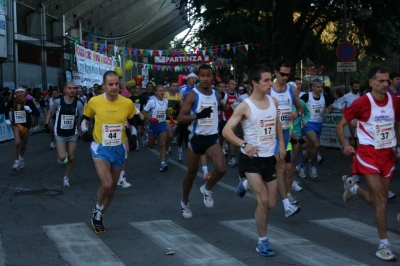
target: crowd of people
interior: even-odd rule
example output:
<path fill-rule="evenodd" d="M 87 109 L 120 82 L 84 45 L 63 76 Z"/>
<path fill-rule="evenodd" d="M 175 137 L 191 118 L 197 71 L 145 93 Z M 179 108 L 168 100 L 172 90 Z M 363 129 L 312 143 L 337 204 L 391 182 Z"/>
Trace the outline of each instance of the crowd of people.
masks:
<path fill-rule="evenodd" d="M 396 154 L 400 154 L 400 75 L 396 73 L 389 74 L 383 67 L 372 67 L 368 74 L 368 79 L 362 87 L 358 81 L 351 82 L 350 92 L 342 96 L 340 91 L 335 91 L 333 96 L 320 79 L 314 79 L 308 91 L 301 91 L 301 79 L 295 78 L 290 81 L 292 65 L 288 59 L 279 59 L 271 69 L 263 65 L 255 65 L 249 69 L 247 86 L 238 88 L 235 79 L 230 79 L 225 82 L 215 82 L 215 75 L 210 65 L 200 65 L 197 75 L 190 72 L 185 85 L 180 86 L 175 80 L 166 85 L 156 85 L 149 82 L 143 90 L 139 84 L 129 90 L 121 87 L 118 74 L 110 70 L 104 74 L 102 84 L 89 89 L 78 87 L 69 81 L 62 89 L 51 87 L 46 95 L 37 92 L 30 95 L 26 87 L 18 87 L 15 91 L 3 90 L 2 106 L 6 124 L 12 127 L 14 135 L 14 158 L 13 171 L 24 167 L 24 158 L 32 117 L 39 117 L 41 107 L 46 113 L 44 128 L 50 137 L 50 149 L 57 149 L 58 162 L 66 165 L 63 186 L 70 187 L 69 177 L 74 165 L 74 156 L 78 139 L 89 142 L 95 169 L 100 181 L 97 192 L 97 199 L 91 220 L 96 234 L 104 233 L 103 216 L 113 199 L 117 184 L 126 189 L 132 185 L 124 177 L 129 152 L 152 149 L 158 144 L 160 152 L 160 173 L 169 170 L 168 155 L 172 153 L 172 144 L 177 144 L 177 160 L 182 163 L 184 146 L 186 150 L 187 172 L 183 179 L 181 204 L 182 216 L 187 219 L 194 217 L 189 202 L 189 195 L 201 164 L 205 183 L 200 188 L 205 206 L 210 209 L 214 206 L 213 188 L 225 174 L 227 165 L 238 168 L 239 181 L 237 188 L 237 197 L 242 197 L 250 190 L 256 201 L 255 220 L 259 238 L 255 249 L 262 256 L 275 256 L 267 234 L 269 210 L 275 207 L 278 193 L 281 198 L 285 217 L 291 217 L 302 211 L 292 191 L 302 191 L 301 185 L 294 178 L 296 169 L 300 178 L 318 178 L 318 165 L 324 161 L 320 153 L 320 140 L 323 124 L 323 115 L 331 113 L 335 109 L 342 111 L 343 117 L 337 126 L 337 134 L 345 154 L 353 156 L 353 163 L 342 178 L 344 188 L 343 201 L 348 202 L 357 194 L 374 208 L 374 215 L 380 240 L 376 256 L 384 260 L 394 260 L 386 234 L 386 199 L 396 196 L 389 189 L 395 166 Z M 368 190 L 359 186 L 360 176 L 364 177 Z M 343 131 L 347 125 L 352 136 L 346 138 Z M 213 165 L 213 172 L 208 172 L 207 157 Z M 302 159 L 297 159 L 301 149 L 303 153 Z M 236 156 L 237 146 L 240 151 Z"/>

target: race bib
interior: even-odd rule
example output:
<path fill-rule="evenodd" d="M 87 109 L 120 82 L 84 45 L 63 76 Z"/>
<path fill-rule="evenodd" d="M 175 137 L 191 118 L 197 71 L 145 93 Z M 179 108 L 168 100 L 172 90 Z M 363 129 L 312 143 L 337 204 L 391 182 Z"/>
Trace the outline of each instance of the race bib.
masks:
<path fill-rule="evenodd" d="M 275 140 L 276 132 L 276 121 L 275 117 L 273 118 L 262 118 L 258 119 L 257 124 L 257 138 L 259 143 L 269 143 L 274 141 Z"/>
<path fill-rule="evenodd" d="M 164 110 L 157 110 L 156 117 L 156 119 L 160 122 L 164 122 L 166 119 L 166 111 Z"/>
<path fill-rule="evenodd" d="M 24 111 L 14 111 L 14 120 L 16 124 L 25 123 L 26 123 L 26 111 L 22 110 Z"/>
<path fill-rule="evenodd" d="M 384 123 L 374 124 L 373 129 L 374 127 L 374 145 L 375 149 L 379 149 L 390 148 L 396 146 L 396 142 L 394 128 L 393 122 L 386 122 L 388 123 Z"/>
<path fill-rule="evenodd" d="M 319 118 L 323 116 L 323 106 L 320 104 L 314 104 L 312 105 L 311 106 L 311 118 Z"/>
<path fill-rule="evenodd" d="M 279 114 L 279 118 L 282 126 L 282 129 L 286 129 L 289 128 L 292 122 L 293 121 L 291 121 L 287 119 L 291 114 L 292 116 L 292 110 L 290 106 L 280 107 L 278 110 Z"/>
<path fill-rule="evenodd" d="M 102 145 L 105 146 L 116 146 L 122 144 L 122 131 L 123 129 L 122 124 L 103 124 L 102 129 Z"/>
<path fill-rule="evenodd" d="M 61 115 L 61 123 L 60 128 L 63 129 L 69 130 L 74 128 L 74 124 L 75 116 L 73 115 Z"/>
<path fill-rule="evenodd" d="M 213 119 L 214 113 L 214 109 L 212 104 L 209 105 L 204 104 L 200 106 L 199 112 L 200 112 L 205 108 L 209 108 L 210 106 L 213 111 L 213 112 L 210 113 L 210 117 L 197 120 L 199 125 L 208 126 L 212 126 L 214 122 L 214 117 Z"/>

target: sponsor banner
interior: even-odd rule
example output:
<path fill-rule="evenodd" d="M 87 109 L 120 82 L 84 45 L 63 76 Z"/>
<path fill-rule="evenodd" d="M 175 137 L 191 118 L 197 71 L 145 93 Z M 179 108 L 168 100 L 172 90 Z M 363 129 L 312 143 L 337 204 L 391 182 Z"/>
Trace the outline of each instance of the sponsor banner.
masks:
<path fill-rule="evenodd" d="M 212 56 L 208 55 L 197 54 L 195 55 L 168 56 L 155 56 L 154 59 L 154 63 L 162 65 L 163 64 L 167 64 L 172 65 L 177 64 L 181 65 L 181 64 L 185 65 L 186 64 L 199 64 L 208 63 L 212 61 Z"/>
<path fill-rule="evenodd" d="M 330 114 L 325 114 L 323 117 L 323 126 L 321 135 L 320 140 L 320 145 L 323 146 L 328 147 L 341 148 L 342 146 L 339 141 L 336 134 L 336 126 L 339 122 L 343 116 L 341 112 L 337 112 L 336 114 L 335 112 Z M 344 132 L 344 134 L 347 140 L 351 135 L 348 126 L 346 126 Z"/>
<path fill-rule="evenodd" d="M 91 75 L 92 74 L 99 75 L 103 75 L 106 71 L 113 70 L 117 65 L 116 58 L 113 56 L 105 55 L 91 50 L 79 45 L 75 45 L 75 58 L 77 66 L 78 72 Z"/>
<path fill-rule="evenodd" d="M 1 35 L 5 36 L 6 34 L 6 19 L 4 15 L 0 15 L 0 35 Z"/>
<path fill-rule="evenodd" d="M 6 124 L 5 123 L 5 118 L 4 114 L 0 114 L 0 141 L 4 141 L 6 140 L 13 139 L 14 138 L 12 130 L 10 126 Z"/>
<path fill-rule="evenodd" d="M 83 73 L 77 71 L 73 71 L 72 73 L 73 81 L 76 86 L 82 86 L 89 87 L 89 88 L 94 86 L 94 84 L 101 84 L 102 82 L 102 75 L 92 74 L 91 75 Z"/>

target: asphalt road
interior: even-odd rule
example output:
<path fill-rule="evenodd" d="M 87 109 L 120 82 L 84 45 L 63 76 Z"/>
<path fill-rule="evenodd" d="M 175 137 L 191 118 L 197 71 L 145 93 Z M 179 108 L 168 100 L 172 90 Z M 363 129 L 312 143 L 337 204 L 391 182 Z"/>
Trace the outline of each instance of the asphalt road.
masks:
<path fill-rule="evenodd" d="M 293 193 L 299 200 L 302 211 L 293 217 L 285 219 L 282 202 L 278 199 L 276 207 L 270 214 L 268 236 L 277 256 L 270 258 L 261 257 L 255 250 L 257 238 L 254 220 L 255 201 L 250 194 L 240 200 L 234 193 L 238 180 L 237 169 L 229 167 L 226 174 L 214 191 L 215 208 L 209 209 L 205 207 L 199 188 L 204 182 L 200 177 L 196 180 L 190 196 L 190 203 L 194 218 L 185 220 L 181 215 L 180 202 L 182 191 L 182 181 L 186 170 L 185 160 L 181 163 L 176 162 L 176 145 L 171 156 L 170 169 L 165 173 L 158 172 L 159 165 L 157 147 L 154 151 L 146 150 L 131 153 L 127 170 L 127 179 L 133 186 L 125 189 L 118 187 L 112 204 L 104 216 L 105 234 L 96 236 L 90 224 L 92 210 L 96 202 L 96 191 L 99 181 L 95 172 L 89 149 L 89 144 L 79 141 L 73 173 L 70 179 L 71 188 L 62 188 L 64 166 L 57 163 L 55 150 L 49 150 L 49 137 L 40 133 L 30 137 L 25 158 L 25 169 L 13 171 L 12 142 L 0 143 L 0 163 L 1 167 L 0 184 L 0 265 L 247 265 L 400 265 L 395 262 L 383 262 L 374 256 L 379 242 L 374 223 L 372 208 L 360 199 L 348 204 L 342 202 L 343 187 L 340 177 L 346 173 L 351 160 L 338 150 L 322 149 L 321 153 L 326 161 L 318 167 L 319 175 L 317 179 L 295 177 L 305 190 Z M 387 222 L 392 251 L 400 257 L 400 233 L 396 217 L 400 210 L 399 198 L 388 201 L 387 212 Z M 391 188 L 395 192 L 400 192 L 399 170 L 395 172 Z M 365 181 L 361 178 L 360 186 L 365 187 Z"/>

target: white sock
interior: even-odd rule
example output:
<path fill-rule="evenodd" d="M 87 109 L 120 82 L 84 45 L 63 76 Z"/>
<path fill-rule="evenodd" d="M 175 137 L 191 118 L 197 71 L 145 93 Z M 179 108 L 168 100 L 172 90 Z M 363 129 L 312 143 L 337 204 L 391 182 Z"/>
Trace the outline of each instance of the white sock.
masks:
<path fill-rule="evenodd" d="M 287 198 L 283 200 L 282 200 L 284 207 L 285 210 L 289 208 L 291 205 L 288 199 Z"/>
<path fill-rule="evenodd" d="M 15 163 L 18 163 L 19 161 L 20 160 L 15 160 Z"/>
<path fill-rule="evenodd" d="M 248 191 L 248 180 L 246 179 L 244 180 L 243 180 L 242 184 L 246 191 L 247 189 Z"/>
<path fill-rule="evenodd" d="M 357 191 L 358 185 L 355 185 L 350 188 L 350 192 L 354 195 L 358 194 L 357 193 Z"/>
<path fill-rule="evenodd" d="M 380 239 L 380 244 L 387 245 L 389 245 L 389 243 L 388 239 Z"/>
<path fill-rule="evenodd" d="M 19 160 L 24 160 L 24 158 L 20 156 L 19 155 Z"/>
<path fill-rule="evenodd" d="M 99 206 L 97 203 L 96 205 L 96 209 L 100 210 L 104 210 L 103 209 L 104 206 Z"/>
<path fill-rule="evenodd" d="M 262 241 L 264 240 L 267 240 L 268 238 L 266 235 L 265 237 L 260 237 L 258 238 L 260 243 Z"/>
<path fill-rule="evenodd" d="M 123 178 L 125 175 L 125 171 L 121 171 L 120 176 L 120 178 Z"/>
<path fill-rule="evenodd" d="M 66 176 L 64 176 L 64 180 L 68 180 L 70 179 Z"/>
<path fill-rule="evenodd" d="M 208 167 L 206 166 L 202 166 L 202 168 L 203 174 L 209 173 L 208 172 Z"/>

